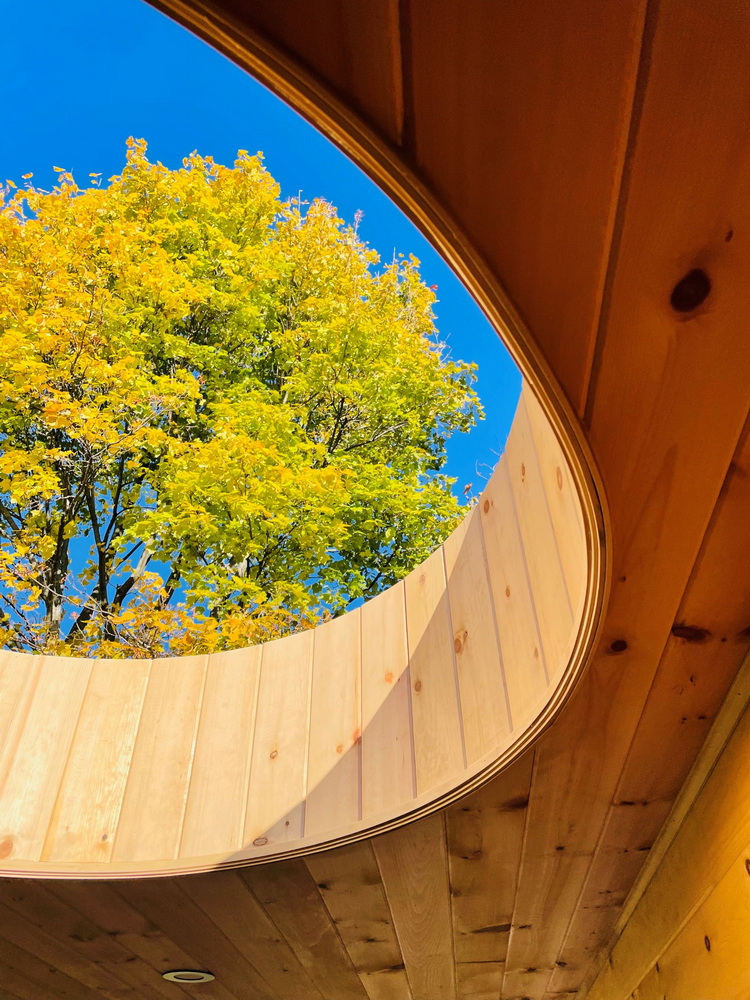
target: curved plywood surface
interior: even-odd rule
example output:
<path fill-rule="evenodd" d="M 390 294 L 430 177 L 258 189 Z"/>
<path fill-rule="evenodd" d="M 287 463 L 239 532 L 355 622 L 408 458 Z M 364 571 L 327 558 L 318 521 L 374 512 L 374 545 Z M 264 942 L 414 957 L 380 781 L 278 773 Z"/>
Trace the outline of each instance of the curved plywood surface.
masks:
<path fill-rule="evenodd" d="M 477 504 L 445 543 L 398 585 L 358 609 L 315 629 L 256 647 L 204 656 L 146 661 L 64 659 L 4 653 L 0 662 L 0 852 L 5 873 L 121 875 L 164 873 L 243 864 L 321 848 L 394 827 L 449 803 L 509 763 L 538 735 L 569 694 L 593 638 L 604 587 L 595 496 L 581 490 L 587 471 L 570 463 L 529 389 L 523 392 L 504 455 Z"/>

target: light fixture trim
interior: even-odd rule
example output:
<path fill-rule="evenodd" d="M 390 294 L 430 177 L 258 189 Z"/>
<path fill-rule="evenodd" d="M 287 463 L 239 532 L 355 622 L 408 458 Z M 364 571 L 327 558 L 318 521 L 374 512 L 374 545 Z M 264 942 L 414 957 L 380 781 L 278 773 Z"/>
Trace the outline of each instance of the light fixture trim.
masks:
<path fill-rule="evenodd" d="M 211 972 L 200 970 L 172 970 L 162 974 L 163 978 L 166 980 L 184 985 L 189 985 L 208 982 L 214 980 L 215 976 Z"/>

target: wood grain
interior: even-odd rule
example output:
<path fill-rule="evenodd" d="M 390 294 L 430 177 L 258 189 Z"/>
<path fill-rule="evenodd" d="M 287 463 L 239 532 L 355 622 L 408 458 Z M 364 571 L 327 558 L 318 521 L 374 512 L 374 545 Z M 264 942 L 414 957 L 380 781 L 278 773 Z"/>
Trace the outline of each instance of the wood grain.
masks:
<path fill-rule="evenodd" d="M 244 838 L 246 843 L 265 843 L 293 839 L 302 835 L 304 822 L 303 805 L 306 788 L 306 752 L 309 724 L 313 636 L 309 631 L 264 645 L 257 710 Z"/>
<path fill-rule="evenodd" d="M 321 626 L 315 630 L 305 817 L 305 834 L 316 834 L 357 822 L 361 812 L 361 612 L 357 610 Z"/>
<path fill-rule="evenodd" d="M 359 976 L 370 1000 L 409 1000 L 411 992 L 393 922 L 371 842 L 364 841 L 341 848 L 307 857 L 306 865 L 316 883 L 328 912 Z"/>
<path fill-rule="evenodd" d="M 179 850 L 180 857 L 192 857 L 240 849 L 243 844 L 246 801 L 256 716 L 262 647 L 253 648 L 213 654 L 209 657 L 193 763 Z"/>
<path fill-rule="evenodd" d="M 422 792 L 459 774 L 465 765 L 461 710 L 455 666 L 452 627 L 446 584 L 443 553 L 439 549 L 406 578 L 406 610 L 415 752 L 417 793 Z"/>
<path fill-rule="evenodd" d="M 508 478 L 506 460 L 502 459 L 483 493 L 480 502 L 483 535 L 488 567 L 491 593 L 494 605 L 513 729 L 519 727 L 533 710 L 548 682 L 546 665 L 523 548 Z"/>
<path fill-rule="evenodd" d="M 414 1000 L 455 1000 L 456 992 L 447 850 L 445 835 L 444 817 L 438 814 L 373 839 L 373 848 L 391 911 Z"/>
<path fill-rule="evenodd" d="M 162 859 L 167 861 L 177 857 L 189 786 L 206 672 L 206 656 L 153 660 L 112 853 L 113 860 L 128 858 L 135 860 Z"/>
<path fill-rule="evenodd" d="M 50 657 L 43 657 L 39 666 L 39 675 L 35 686 L 28 689 L 29 698 L 19 700 L 16 707 L 22 709 L 13 720 L 6 738 L 4 776 L 0 794 L 0 837 L 4 857 L 38 860 L 41 856 L 68 754 L 92 669 L 92 661 Z"/>
<path fill-rule="evenodd" d="M 127 783 L 150 672 L 150 661 L 134 661 L 125 667 L 120 659 L 94 661 L 92 672 L 45 841 L 42 858 L 51 862 L 63 861 L 110 860 Z"/>
<path fill-rule="evenodd" d="M 460 697 L 462 723 L 467 764 L 471 764 L 483 755 L 488 747 L 501 745 L 511 729 L 509 707 L 494 610 L 489 589 L 479 507 L 474 507 L 461 524 L 446 541 L 443 547 L 456 667 Z"/>
<path fill-rule="evenodd" d="M 410 672 L 406 630 L 406 618 L 404 584 L 400 583 L 363 605 L 362 615 L 362 809 L 364 817 L 381 814 L 387 810 L 401 807 L 415 796 L 415 765 L 411 715 Z"/>

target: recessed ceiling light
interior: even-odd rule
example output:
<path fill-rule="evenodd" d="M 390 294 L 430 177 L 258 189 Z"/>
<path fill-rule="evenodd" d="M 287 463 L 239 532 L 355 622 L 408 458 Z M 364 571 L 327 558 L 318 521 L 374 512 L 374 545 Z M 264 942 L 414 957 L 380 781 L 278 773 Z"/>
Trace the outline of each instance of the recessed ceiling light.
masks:
<path fill-rule="evenodd" d="M 201 983 L 214 980 L 215 976 L 211 973 L 206 971 L 188 970 L 174 970 L 162 974 L 164 979 L 174 982 L 184 984 Z"/>

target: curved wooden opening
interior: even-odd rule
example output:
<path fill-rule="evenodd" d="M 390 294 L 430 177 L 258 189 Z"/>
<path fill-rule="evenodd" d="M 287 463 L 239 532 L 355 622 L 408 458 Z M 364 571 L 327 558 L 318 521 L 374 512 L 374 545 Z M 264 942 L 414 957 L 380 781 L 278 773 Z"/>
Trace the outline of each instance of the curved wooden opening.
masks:
<path fill-rule="evenodd" d="M 579 495 L 580 470 L 573 469 L 534 395 L 525 387 L 503 457 L 476 506 L 440 548 L 401 583 L 361 607 L 310 632 L 227 653 L 150 661 L 68 659 L 3 652 L 0 662 L 0 850 L 5 874 L 116 876 L 168 873 L 246 864 L 341 843 L 393 827 L 442 806 L 489 777 L 517 756 L 551 719 L 571 690 L 592 640 L 601 598 L 601 566 L 590 497 Z"/>
<path fill-rule="evenodd" d="M 41 877 L 119 877 L 166 874 L 244 865 L 322 849 L 390 829 L 448 804 L 511 763 L 550 722 L 571 692 L 596 638 L 607 585 L 601 491 L 585 441 L 562 393 L 506 297 L 451 220 L 383 142 L 293 68 L 213 16 L 171 0 L 159 5 L 250 70 L 329 135 L 387 191 L 436 245 L 490 317 L 528 381 L 501 461 L 477 504 L 452 536 L 403 582 L 362 607 L 313 631 L 255 647 L 204 657 L 142 661 L 69 659 L 0 653 L 0 873 Z"/>

